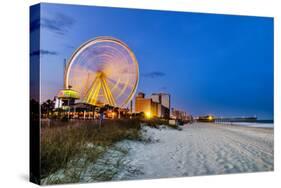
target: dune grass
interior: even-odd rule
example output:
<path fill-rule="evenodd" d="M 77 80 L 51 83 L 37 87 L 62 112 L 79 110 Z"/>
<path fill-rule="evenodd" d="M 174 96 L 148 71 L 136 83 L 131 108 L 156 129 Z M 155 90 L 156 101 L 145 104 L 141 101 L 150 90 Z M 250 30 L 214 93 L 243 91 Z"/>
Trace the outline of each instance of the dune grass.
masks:
<path fill-rule="evenodd" d="M 101 154 L 105 153 L 106 148 L 119 141 L 125 139 L 140 139 L 140 130 L 141 126 L 139 120 L 133 120 L 104 120 L 101 127 L 98 126 L 98 122 L 92 121 L 78 121 L 66 122 L 54 121 L 48 122 L 48 126 L 42 125 L 41 134 L 41 180 L 62 169 L 69 169 L 69 166 L 74 167 L 72 171 L 67 173 L 71 173 L 69 182 L 79 182 L 79 179 L 81 170 L 74 170 L 77 168 L 82 168 L 87 164 L 95 162 Z"/>

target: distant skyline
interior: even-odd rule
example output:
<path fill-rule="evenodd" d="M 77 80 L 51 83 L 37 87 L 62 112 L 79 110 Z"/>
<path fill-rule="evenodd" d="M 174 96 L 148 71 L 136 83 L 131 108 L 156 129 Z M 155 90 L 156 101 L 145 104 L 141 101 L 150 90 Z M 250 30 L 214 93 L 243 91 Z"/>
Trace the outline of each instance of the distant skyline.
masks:
<path fill-rule="evenodd" d="M 111 36 L 122 40 L 132 49 L 139 63 L 140 78 L 137 92 L 141 91 L 149 95 L 156 92 L 166 92 L 171 94 L 172 107 L 186 111 L 193 115 L 213 114 L 219 116 L 257 116 L 261 119 L 273 119 L 273 18 L 265 17 L 239 16 L 180 12 L 114 8 L 70 5 L 50 4 L 42 3 L 41 8 L 41 20 L 31 20 L 31 36 L 41 28 L 40 51 L 31 49 L 31 58 L 41 55 L 41 101 L 52 99 L 63 86 L 63 77 L 64 59 L 69 59 L 74 50 L 87 40 L 100 36 Z"/>

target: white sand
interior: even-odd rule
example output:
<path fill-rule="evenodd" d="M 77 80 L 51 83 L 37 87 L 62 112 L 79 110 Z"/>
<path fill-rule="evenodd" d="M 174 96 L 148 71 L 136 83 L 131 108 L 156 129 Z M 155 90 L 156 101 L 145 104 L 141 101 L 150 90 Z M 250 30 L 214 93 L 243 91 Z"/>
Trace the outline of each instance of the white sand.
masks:
<path fill-rule="evenodd" d="M 145 128 L 147 137 L 153 138 L 153 140 L 159 142 L 147 143 L 129 141 L 125 141 L 118 143 L 119 147 L 129 148 L 129 152 L 122 161 L 123 166 L 114 177 L 113 180 L 130 179 L 135 179 L 158 178 L 202 175 L 230 173 L 264 171 L 269 171 L 273 170 L 273 129 L 252 128 L 246 127 L 221 125 L 208 123 L 197 123 L 190 125 L 185 125 L 181 131 L 170 129 L 160 129 Z"/>
<path fill-rule="evenodd" d="M 161 129 L 150 128 L 145 125 L 142 129 L 144 136 L 150 142 L 125 140 L 116 144 L 107 150 L 107 152 L 94 163 L 86 166 L 60 170 L 41 181 L 45 184 L 59 181 L 62 182 L 72 182 L 72 175 L 74 171 L 80 174 L 79 182 L 90 182 L 115 180 L 144 179 L 174 177 L 219 174 L 245 172 L 268 171 L 273 170 L 273 129 L 269 128 L 258 128 L 207 123 L 197 123 L 190 125 L 185 125 L 181 131 L 164 127 Z"/>

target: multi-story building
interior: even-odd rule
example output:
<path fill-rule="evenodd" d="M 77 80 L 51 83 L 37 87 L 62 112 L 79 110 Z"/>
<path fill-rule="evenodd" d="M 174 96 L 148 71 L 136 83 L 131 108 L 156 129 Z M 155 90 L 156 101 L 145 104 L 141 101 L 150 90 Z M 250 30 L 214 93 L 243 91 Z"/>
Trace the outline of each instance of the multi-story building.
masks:
<path fill-rule="evenodd" d="M 167 118 L 171 117 L 170 116 L 170 94 L 164 93 L 153 93 L 151 96 L 152 101 L 157 103 L 161 105 L 159 106 L 158 110 L 158 117 Z"/>
<path fill-rule="evenodd" d="M 141 92 L 136 96 L 135 101 L 135 112 L 139 113 L 142 112 L 148 117 L 154 117 L 159 115 L 157 113 L 158 103 L 153 102 L 151 98 L 145 98 L 145 94 Z"/>
<path fill-rule="evenodd" d="M 145 113 L 146 116 L 154 117 L 167 118 L 167 120 L 170 116 L 170 110 L 169 105 L 170 107 L 170 98 L 168 94 L 162 94 L 164 93 L 158 94 L 152 94 L 151 98 L 145 98 L 145 94 L 140 92 L 136 97 L 135 100 L 135 112 L 139 113 L 141 112 Z"/>
<path fill-rule="evenodd" d="M 153 93 L 151 96 L 152 100 L 155 102 L 159 103 L 163 106 L 169 109 L 170 109 L 170 94 L 164 93 Z"/>
<path fill-rule="evenodd" d="M 179 110 L 172 108 L 172 110 L 171 115 L 173 119 L 176 119 L 184 121 L 188 121 L 192 120 L 192 116 L 187 113 L 187 112 Z"/>

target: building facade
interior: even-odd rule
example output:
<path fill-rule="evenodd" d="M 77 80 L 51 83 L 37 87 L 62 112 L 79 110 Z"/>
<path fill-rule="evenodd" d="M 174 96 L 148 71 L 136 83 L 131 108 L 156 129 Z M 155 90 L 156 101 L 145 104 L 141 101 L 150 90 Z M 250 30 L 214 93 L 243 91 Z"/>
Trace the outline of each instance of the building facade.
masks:
<path fill-rule="evenodd" d="M 153 102 L 151 98 L 145 98 L 145 94 L 140 92 L 136 97 L 135 100 L 135 111 L 136 113 L 140 113 L 142 112 L 147 115 L 152 117 L 157 116 L 157 111 L 158 106 L 157 103 Z"/>
<path fill-rule="evenodd" d="M 179 110 L 172 108 L 171 117 L 174 119 L 185 121 L 190 121 L 192 120 L 192 116 L 186 112 L 184 111 Z"/>
<path fill-rule="evenodd" d="M 151 96 L 152 101 L 157 103 L 161 105 L 159 106 L 158 111 L 158 117 L 165 118 L 169 118 L 170 116 L 170 111 L 171 105 L 170 94 L 164 93 L 153 93 Z"/>
<path fill-rule="evenodd" d="M 153 117 L 164 118 L 169 119 L 170 115 L 170 107 L 169 109 L 170 103 L 170 98 L 168 94 L 152 94 L 151 98 L 145 98 L 145 94 L 141 92 L 136 96 L 135 101 L 135 111 L 136 113 L 140 113 L 142 112 L 146 115 Z"/>

